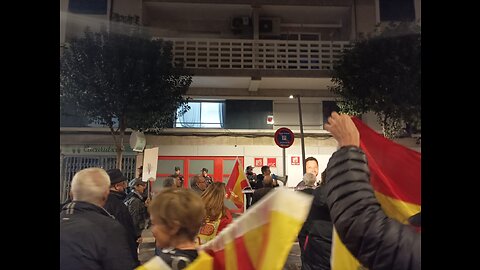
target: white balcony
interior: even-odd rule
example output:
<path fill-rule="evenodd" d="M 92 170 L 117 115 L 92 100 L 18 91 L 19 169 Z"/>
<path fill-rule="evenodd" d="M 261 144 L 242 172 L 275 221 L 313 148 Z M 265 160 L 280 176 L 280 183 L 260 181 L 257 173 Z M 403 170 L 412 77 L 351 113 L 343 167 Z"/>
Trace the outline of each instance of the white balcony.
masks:
<path fill-rule="evenodd" d="M 174 62 L 177 64 L 184 63 L 185 67 L 195 69 L 252 69 L 275 70 L 331 70 L 335 62 L 341 55 L 343 50 L 353 47 L 350 41 L 315 41 L 269 40 L 225 39 L 169 38 L 164 38 L 173 42 L 173 48 Z"/>

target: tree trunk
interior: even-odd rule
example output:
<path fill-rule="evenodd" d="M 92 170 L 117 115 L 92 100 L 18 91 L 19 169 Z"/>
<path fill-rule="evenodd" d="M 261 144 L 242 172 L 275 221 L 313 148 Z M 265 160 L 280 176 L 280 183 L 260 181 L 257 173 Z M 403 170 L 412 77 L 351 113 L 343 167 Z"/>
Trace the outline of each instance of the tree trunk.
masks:
<path fill-rule="evenodd" d="M 119 123 L 120 137 L 116 146 L 117 150 L 117 168 L 123 171 L 122 168 L 123 154 L 124 148 L 124 144 L 123 144 L 126 127 L 126 124 L 125 117 L 120 117 L 119 119 Z"/>
<path fill-rule="evenodd" d="M 384 114 L 383 122 L 382 127 L 382 132 L 384 137 L 388 137 L 387 134 L 387 120 L 388 118 L 386 114 Z"/>
<path fill-rule="evenodd" d="M 117 138 L 117 134 L 118 130 L 116 132 L 113 128 L 113 126 L 108 127 L 110 128 L 111 134 L 113 138 L 115 147 L 116 149 L 116 168 L 122 170 L 123 147 L 123 135 L 125 130 L 120 130 L 120 138 Z"/>
<path fill-rule="evenodd" d="M 122 166 L 123 152 L 122 147 L 118 145 L 116 145 L 116 168 L 117 168 L 121 170 L 122 170 Z M 122 141 L 124 140 L 122 139 L 121 139 Z"/>

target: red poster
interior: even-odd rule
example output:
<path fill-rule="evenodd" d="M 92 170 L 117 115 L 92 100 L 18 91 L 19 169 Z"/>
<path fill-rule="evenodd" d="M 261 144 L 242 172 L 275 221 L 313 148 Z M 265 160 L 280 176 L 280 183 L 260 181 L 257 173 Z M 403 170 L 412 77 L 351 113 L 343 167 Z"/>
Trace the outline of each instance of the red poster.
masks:
<path fill-rule="evenodd" d="M 267 165 L 270 167 L 276 167 L 276 158 L 267 158 Z"/>
<path fill-rule="evenodd" d="M 254 166 L 257 167 L 262 167 L 263 165 L 263 158 L 254 158 Z"/>
<path fill-rule="evenodd" d="M 300 157 L 298 156 L 292 156 L 291 159 L 291 165 L 300 165 Z"/>

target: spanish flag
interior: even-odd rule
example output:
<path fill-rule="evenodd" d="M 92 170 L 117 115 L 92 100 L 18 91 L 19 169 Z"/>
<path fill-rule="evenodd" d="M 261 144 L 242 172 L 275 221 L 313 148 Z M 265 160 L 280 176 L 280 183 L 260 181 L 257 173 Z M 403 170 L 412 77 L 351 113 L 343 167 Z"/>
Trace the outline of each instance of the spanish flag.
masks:
<path fill-rule="evenodd" d="M 309 212 L 313 198 L 305 194 L 282 188 L 278 188 L 270 192 L 241 216 L 223 230 L 212 240 L 199 248 L 214 258 L 210 268 L 198 268 L 191 264 L 186 270 L 255 270 L 279 270 L 283 268 L 293 244 Z"/>
<path fill-rule="evenodd" d="M 313 197 L 284 188 L 278 188 L 270 192 L 241 216 L 219 233 L 214 239 L 199 247 L 199 256 L 184 270 L 279 270 L 283 268 L 289 253 L 308 214 L 312 203 Z M 170 270 L 172 269 L 156 256 L 135 270 Z"/>
<path fill-rule="evenodd" d="M 234 203 L 238 208 L 243 210 L 244 204 L 244 196 L 242 190 L 246 187 L 250 185 L 243 171 L 243 168 L 240 163 L 238 158 L 237 159 L 231 173 L 226 186 L 227 195 Z"/>
<path fill-rule="evenodd" d="M 357 118 L 351 117 L 360 133 L 360 146 L 367 156 L 370 173 L 370 182 L 375 192 L 375 195 L 386 215 L 402 223 L 407 223 L 408 218 L 419 212 L 421 208 L 421 154 L 413 150 L 409 149 L 386 138 L 374 131 Z M 334 232 L 332 250 L 332 270 L 356 270 L 360 268 L 359 262 L 353 257 L 340 240 L 336 232 Z"/>

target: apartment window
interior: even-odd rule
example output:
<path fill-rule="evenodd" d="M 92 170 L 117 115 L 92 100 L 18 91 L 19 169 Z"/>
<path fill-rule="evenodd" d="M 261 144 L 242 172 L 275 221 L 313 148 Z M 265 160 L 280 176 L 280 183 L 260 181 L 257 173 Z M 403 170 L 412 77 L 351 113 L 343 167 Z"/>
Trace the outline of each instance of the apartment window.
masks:
<path fill-rule="evenodd" d="M 414 0 L 379 0 L 380 16 L 380 21 L 415 21 L 415 15 Z"/>
<path fill-rule="evenodd" d="M 223 128 L 224 124 L 224 102 L 214 102 L 189 102 L 190 109 L 182 115 L 180 113 L 180 108 L 177 112 L 177 118 L 175 123 L 175 127 L 180 128 Z"/>
<path fill-rule="evenodd" d="M 69 8 L 68 6 L 69 11 L 73 13 L 86 14 L 100 15 L 107 14 L 107 0 L 70 0 L 69 3 Z"/>

